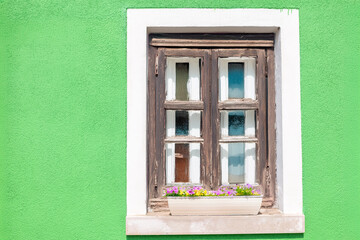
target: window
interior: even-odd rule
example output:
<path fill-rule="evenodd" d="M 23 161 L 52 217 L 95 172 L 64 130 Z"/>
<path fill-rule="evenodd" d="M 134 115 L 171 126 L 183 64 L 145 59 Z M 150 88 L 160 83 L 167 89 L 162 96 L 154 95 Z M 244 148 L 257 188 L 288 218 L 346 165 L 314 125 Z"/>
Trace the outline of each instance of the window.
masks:
<path fill-rule="evenodd" d="M 248 183 L 258 185 L 264 195 L 263 206 L 269 207 L 273 205 L 275 193 L 275 107 L 274 56 L 273 52 L 274 34 L 154 34 L 150 35 L 148 75 L 148 159 L 149 163 L 148 186 L 149 212 L 164 211 L 164 204 L 160 201 L 165 187 L 172 185 L 202 185 L 208 189 L 214 190 L 223 185 Z"/>
<path fill-rule="evenodd" d="M 127 9 L 127 117 L 126 149 L 127 153 L 126 166 L 126 192 L 127 200 L 126 235 L 213 234 L 289 233 L 302 233 L 305 229 L 305 218 L 303 214 L 302 189 L 302 163 L 301 140 L 300 73 L 299 28 L 299 10 L 261 9 Z M 172 216 L 152 216 L 148 213 L 148 158 L 147 111 L 148 71 L 155 71 L 154 65 L 150 65 L 149 61 L 155 60 L 147 58 L 152 54 L 148 50 L 149 41 L 148 36 L 152 33 L 201 33 L 273 33 L 275 38 L 274 44 L 275 86 L 276 119 L 275 123 L 276 135 L 276 172 L 275 193 L 276 197 L 275 206 L 283 213 L 272 215 L 261 214 L 253 217 L 235 216 L 180 217 Z"/>

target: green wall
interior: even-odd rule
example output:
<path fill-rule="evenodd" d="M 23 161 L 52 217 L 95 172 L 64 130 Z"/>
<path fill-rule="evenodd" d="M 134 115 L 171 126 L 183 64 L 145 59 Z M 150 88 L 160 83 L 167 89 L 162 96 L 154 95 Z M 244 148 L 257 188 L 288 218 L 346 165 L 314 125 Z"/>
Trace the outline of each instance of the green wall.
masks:
<path fill-rule="evenodd" d="M 1 0 L 0 5 L 0 240 L 53 240 L 97 239 L 102 240 L 125 239 L 126 193 L 126 161 L 132 159 L 126 159 L 126 8 L 175 8 L 179 7 L 198 8 L 297 8 L 300 12 L 301 86 L 302 121 L 304 209 L 306 220 L 306 234 L 261 235 L 130 237 L 126 239 L 337 239 L 359 239 L 360 229 L 359 195 L 360 149 L 360 1 L 299 1 L 204 0 L 102 1 L 10 1 Z"/>

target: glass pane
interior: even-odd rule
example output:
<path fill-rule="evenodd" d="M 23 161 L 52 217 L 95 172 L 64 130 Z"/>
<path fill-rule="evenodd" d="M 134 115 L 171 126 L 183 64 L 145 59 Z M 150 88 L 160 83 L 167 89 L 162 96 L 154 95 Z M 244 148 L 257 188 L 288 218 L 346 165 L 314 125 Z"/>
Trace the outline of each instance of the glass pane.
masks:
<path fill-rule="evenodd" d="M 175 114 L 176 123 L 175 124 L 175 135 L 189 135 L 189 115 L 188 111 L 176 111 Z"/>
<path fill-rule="evenodd" d="M 175 144 L 175 182 L 189 182 L 189 144 Z"/>
<path fill-rule="evenodd" d="M 189 111 L 167 110 L 166 113 L 166 127 L 167 137 L 182 136 L 191 136 L 200 137 L 201 135 L 201 117 L 202 111 L 192 111 L 194 110 Z"/>
<path fill-rule="evenodd" d="M 222 176 L 222 184 L 248 183 L 252 184 L 255 183 L 255 173 L 256 151 L 256 143 L 242 143 L 224 143 L 220 145 L 221 152 Z"/>
<path fill-rule="evenodd" d="M 228 113 L 228 130 L 229 136 L 231 136 L 244 135 L 245 133 L 245 127 L 244 129 L 245 121 L 245 112 L 243 111 L 233 111 Z"/>
<path fill-rule="evenodd" d="M 251 137 L 255 136 L 255 111 L 253 110 L 235 110 L 233 111 L 220 111 L 221 115 L 221 127 L 220 129 L 221 133 L 221 137 L 234 136 L 246 136 Z"/>
<path fill-rule="evenodd" d="M 229 183 L 243 183 L 245 179 L 244 178 L 245 173 L 244 166 L 245 155 L 244 153 L 245 149 L 244 143 L 230 143 L 232 144 L 228 144 L 228 173 Z"/>
<path fill-rule="evenodd" d="M 189 100 L 188 90 L 187 88 L 189 76 L 189 63 L 176 63 L 176 99 L 179 100 Z"/>
<path fill-rule="evenodd" d="M 228 63 L 228 86 L 229 90 L 228 93 L 228 97 L 229 99 L 234 98 L 244 98 L 244 63 L 240 63 L 230 62 L 232 63 Z"/>
<path fill-rule="evenodd" d="M 229 58 L 218 58 L 219 86 L 219 101 L 225 101 L 231 99 L 237 99 L 241 98 L 256 99 L 255 75 L 256 65 L 256 59 L 252 57 L 231 57 Z"/>
<path fill-rule="evenodd" d="M 166 100 L 179 100 L 183 101 L 194 100 L 200 100 L 200 64 L 201 59 L 199 57 L 195 58 L 185 57 L 168 57 L 166 61 L 165 83 L 166 93 Z"/>
<path fill-rule="evenodd" d="M 182 182 L 200 183 L 200 143 L 166 143 L 166 180 L 167 184 Z"/>

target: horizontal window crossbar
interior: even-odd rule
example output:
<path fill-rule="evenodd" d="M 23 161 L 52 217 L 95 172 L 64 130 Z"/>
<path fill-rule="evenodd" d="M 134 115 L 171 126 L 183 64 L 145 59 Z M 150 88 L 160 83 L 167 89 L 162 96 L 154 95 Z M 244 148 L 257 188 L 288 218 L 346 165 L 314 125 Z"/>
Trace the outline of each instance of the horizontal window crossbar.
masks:
<path fill-rule="evenodd" d="M 254 137 L 247 137 L 242 136 L 238 137 L 225 137 L 221 139 L 219 139 L 219 142 L 222 143 L 227 143 L 244 142 L 258 142 L 258 139 Z"/>
<path fill-rule="evenodd" d="M 164 105 L 165 109 L 172 110 L 203 110 L 204 106 L 204 103 L 201 101 L 165 101 Z"/>
<path fill-rule="evenodd" d="M 218 103 L 218 108 L 221 110 L 254 110 L 258 109 L 259 105 L 257 100 L 245 99 L 237 100 L 233 99 L 229 99 L 231 100 L 222 101 Z"/>
<path fill-rule="evenodd" d="M 204 141 L 204 139 L 200 137 L 186 136 L 176 136 L 174 137 L 168 137 L 164 139 L 165 143 L 200 143 Z"/>

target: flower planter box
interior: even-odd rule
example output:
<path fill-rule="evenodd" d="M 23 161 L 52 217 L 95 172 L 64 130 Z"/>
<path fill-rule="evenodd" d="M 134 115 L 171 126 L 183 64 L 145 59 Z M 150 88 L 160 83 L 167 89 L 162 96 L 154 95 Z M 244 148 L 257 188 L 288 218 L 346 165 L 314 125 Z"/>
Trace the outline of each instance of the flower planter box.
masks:
<path fill-rule="evenodd" d="M 199 197 L 167 197 L 171 215 L 178 216 L 183 215 L 250 215 L 257 215 L 260 209 L 262 201 L 262 196 L 261 195 L 257 196 L 221 196 Z"/>

